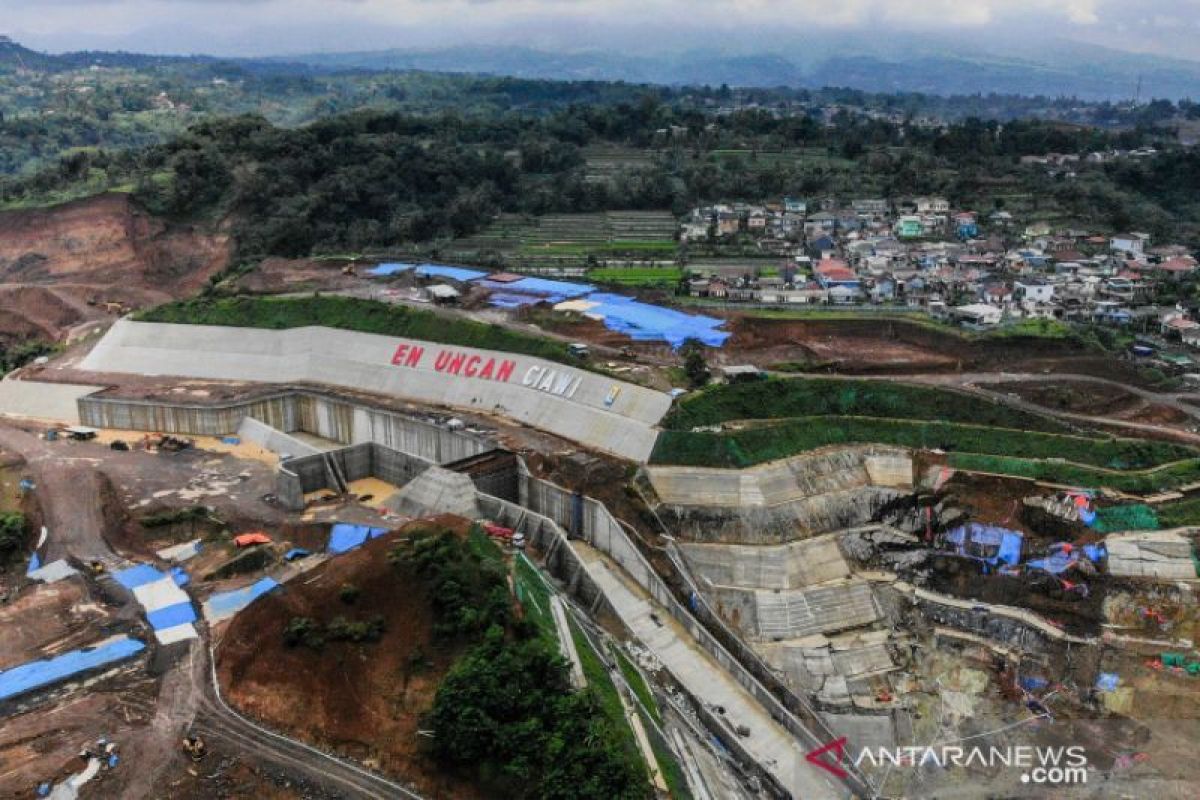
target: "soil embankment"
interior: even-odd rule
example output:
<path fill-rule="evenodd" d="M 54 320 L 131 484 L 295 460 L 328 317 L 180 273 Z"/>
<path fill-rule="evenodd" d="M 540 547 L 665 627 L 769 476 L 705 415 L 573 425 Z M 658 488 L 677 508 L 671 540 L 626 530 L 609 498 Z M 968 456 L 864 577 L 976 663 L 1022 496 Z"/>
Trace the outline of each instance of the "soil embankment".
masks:
<path fill-rule="evenodd" d="M 265 597 L 237 615 L 221 638 L 217 656 L 219 677 L 230 702 L 242 712 L 285 733 L 358 760 L 412 785 L 428 797 L 476 797 L 479 793 L 471 785 L 441 769 L 424 753 L 418 730 L 421 717 L 432 705 L 436 690 L 459 652 L 434 638 L 432 600 L 410 566 L 389 564 L 388 552 L 406 535 L 403 531 L 382 536 L 349 553 L 326 562 L 310 574 Z M 353 622 L 382 616 L 384 631 L 377 642 L 327 641 L 317 649 L 302 644 L 286 645 L 284 631 L 292 620 L 305 617 L 325 626 L 339 616 Z M 343 597 L 345 586 L 354 586 L 358 594 L 350 604 Z"/>
<path fill-rule="evenodd" d="M 125 193 L 109 193 L 48 208 L 0 213 L 0 306 L 7 312 L 0 316 L 0 340 L 61 339 L 79 324 L 111 318 L 126 309 L 145 306 L 196 293 L 210 277 L 227 268 L 232 250 L 228 234 L 196 225 L 169 223 L 140 210 Z"/>

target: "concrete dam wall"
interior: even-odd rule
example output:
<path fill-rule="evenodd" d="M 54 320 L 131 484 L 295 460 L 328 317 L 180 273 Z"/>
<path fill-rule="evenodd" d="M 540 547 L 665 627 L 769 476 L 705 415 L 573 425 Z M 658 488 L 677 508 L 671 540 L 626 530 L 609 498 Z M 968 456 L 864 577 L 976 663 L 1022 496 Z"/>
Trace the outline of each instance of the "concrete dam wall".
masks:
<path fill-rule="evenodd" d="M 528 356 L 316 327 L 276 330 L 134 322 L 121 319 L 82 361 L 81 368 L 89 371 L 272 383 L 312 382 L 402 398 L 413 401 L 504 416 L 604 452 L 645 463 L 654 445 L 657 424 L 670 407 L 671 399 L 666 394 L 573 367 Z"/>

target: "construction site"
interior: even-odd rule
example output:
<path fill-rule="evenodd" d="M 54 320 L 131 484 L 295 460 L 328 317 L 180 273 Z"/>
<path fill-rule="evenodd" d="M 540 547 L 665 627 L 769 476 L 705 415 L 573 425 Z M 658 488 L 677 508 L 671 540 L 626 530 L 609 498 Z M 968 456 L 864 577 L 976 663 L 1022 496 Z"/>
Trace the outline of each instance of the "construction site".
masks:
<path fill-rule="evenodd" d="M 1195 528 L 1175 524 L 1199 483 L 1194 415 L 1182 394 L 1158 395 L 1131 378 L 1097 376 L 1091 357 L 962 343 L 950 351 L 920 333 L 840 328 L 859 345 L 847 370 L 875 380 L 775 376 L 669 393 L 679 343 L 699 322 L 656 317 L 654 339 L 620 326 L 649 317 L 592 293 L 579 296 L 620 322 L 578 324 L 573 331 L 603 354 L 589 361 L 318 326 L 272 329 L 122 319 L 0 382 L 0 510 L 23 513 L 33 534 L 0 586 L 0 797 L 486 797 L 490 792 L 467 775 L 439 768 L 423 738 L 436 693 L 462 651 L 439 643 L 433 619 L 438 600 L 396 555 L 433 528 L 495 553 L 523 616 L 559 647 L 576 688 L 612 698 L 612 713 L 645 777 L 644 796 L 698 798 L 1191 796 L 1198 774 L 1184 748 L 1199 720 Z M 770 323 L 732 320 L 708 347 L 714 368 L 743 359 L 828 365 L 821 324 L 764 333 Z M 1109 398 L 1099 411 L 1030 384 L 1048 358 L 1079 366 L 1071 379 Z"/>

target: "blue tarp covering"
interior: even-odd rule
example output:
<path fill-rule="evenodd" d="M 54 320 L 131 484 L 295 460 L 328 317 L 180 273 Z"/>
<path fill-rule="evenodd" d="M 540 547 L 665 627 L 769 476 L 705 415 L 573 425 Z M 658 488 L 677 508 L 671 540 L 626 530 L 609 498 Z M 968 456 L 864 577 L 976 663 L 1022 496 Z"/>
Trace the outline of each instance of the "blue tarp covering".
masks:
<path fill-rule="evenodd" d="M 369 526 L 340 523 L 334 525 L 331 530 L 329 542 L 327 548 L 328 552 L 335 554 L 341 554 L 358 547 L 370 539 L 377 538 L 388 531 L 384 528 L 373 528 Z"/>
<path fill-rule="evenodd" d="M 197 617 L 190 601 L 169 606 L 147 613 L 147 619 L 154 630 L 161 630 L 196 621 Z"/>
<path fill-rule="evenodd" d="M 601 317 L 606 327 L 629 336 L 636 341 L 664 340 L 677 349 L 687 338 L 695 338 L 707 346 L 720 347 L 731 334 L 717 329 L 726 320 L 699 315 L 686 314 L 675 310 L 640 302 L 625 296 L 606 293 L 593 293 L 586 299 L 599 305 L 588 310 L 587 314 Z"/>
<path fill-rule="evenodd" d="M 1047 679 L 1039 677 L 1029 676 L 1022 676 L 1019 680 L 1020 686 L 1027 691 L 1035 691 L 1043 689 L 1047 687 L 1049 683 Z"/>
<path fill-rule="evenodd" d="M 145 645 L 137 640 L 125 638 L 116 640 L 102 646 L 69 652 L 50 659 L 27 663 L 0 673 L 0 700 L 15 697 L 31 690 L 47 686 L 88 670 L 128 658 L 144 649 Z"/>
<path fill-rule="evenodd" d="M 1015 565 L 1019 563 L 1024 534 L 1003 528 L 974 523 L 956 528 L 945 534 L 945 540 L 958 554 L 976 559 L 992 565 L 1002 564 Z M 994 555 L 987 556 L 982 554 L 993 547 L 997 549 Z"/>
<path fill-rule="evenodd" d="M 29 565 L 27 570 L 27 574 L 33 573 L 41 567 L 41 563 L 40 558 L 36 552 L 31 557 Z"/>
<path fill-rule="evenodd" d="M 536 277 L 524 277 L 519 280 L 505 283 L 485 280 L 479 283 L 484 287 L 500 291 L 528 295 L 536 295 L 561 299 L 578 297 L 595 291 L 596 287 L 592 285 L 547 279 Z"/>
<path fill-rule="evenodd" d="M 132 590 L 142 585 L 162 579 L 165 575 L 153 567 L 145 564 L 140 564 L 134 567 L 114 572 L 113 576 L 115 580 L 127 589 Z"/>
<path fill-rule="evenodd" d="M 181 587 L 190 583 L 190 578 L 182 567 L 177 566 L 171 569 L 170 574 L 176 585 Z"/>
<path fill-rule="evenodd" d="M 369 270 L 367 274 L 375 276 L 388 276 L 407 271 L 413 269 L 415 265 L 408 263 L 398 263 L 392 262 L 390 263 L 382 263 Z"/>
<path fill-rule="evenodd" d="M 1101 672 L 1096 683 L 1096 688 L 1103 692 L 1112 692 L 1116 690 L 1120 681 L 1119 675 L 1115 673 L 1107 673 Z"/>
<path fill-rule="evenodd" d="M 1041 569 L 1056 575 L 1060 574 L 1078 561 L 1081 553 L 1092 562 L 1098 562 L 1108 554 L 1103 543 L 1097 544 L 1087 544 L 1080 547 L 1069 548 L 1066 543 L 1060 543 L 1053 544 L 1048 550 L 1048 555 L 1044 558 L 1030 560 L 1026 565 L 1031 568 Z"/>
<path fill-rule="evenodd" d="M 488 297 L 488 301 L 492 306 L 501 308 L 510 309 L 534 304 L 545 301 L 550 302 L 561 302 L 550 298 L 546 298 L 538 296 L 515 294 L 504 292 L 495 292 Z"/>
<path fill-rule="evenodd" d="M 259 597 L 271 591 L 281 584 L 270 578 L 262 578 L 253 585 L 229 592 L 216 594 L 210 597 L 206 603 L 213 613 L 236 612 L 247 606 Z"/>
<path fill-rule="evenodd" d="M 442 277 L 464 282 L 487 276 L 487 272 L 460 267 L 432 264 L 422 264 L 416 268 L 416 273 L 423 277 Z"/>
<path fill-rule="evenodd" d="M 309 556 L 311 553 L 307 549 L 301 548 L 293 548 L 284 555 L 285 560 L 290 561 Z"/>

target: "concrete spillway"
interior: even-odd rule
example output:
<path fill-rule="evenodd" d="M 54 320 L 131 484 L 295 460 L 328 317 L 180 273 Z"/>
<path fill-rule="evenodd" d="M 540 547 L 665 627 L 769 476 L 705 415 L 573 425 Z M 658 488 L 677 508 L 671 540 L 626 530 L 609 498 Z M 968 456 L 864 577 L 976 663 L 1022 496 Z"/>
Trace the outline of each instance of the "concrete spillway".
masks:
<path fill-rule="evenodd" d="M 640 462 L 647 461 L 657 435 L 655 427 L 672 403 L 667 394 L 572 367 L 528 356 L 318 327 L 275 330 L 133 322 L 121 319 L 83 360 L 81 368 L 89 371 L 276 383 L 314 382 L 398 397 L 413 401 L 504 416 L 604 452 Z"/>

